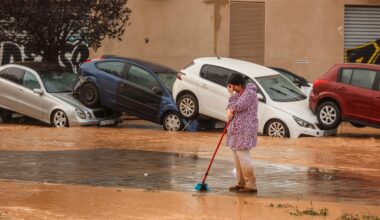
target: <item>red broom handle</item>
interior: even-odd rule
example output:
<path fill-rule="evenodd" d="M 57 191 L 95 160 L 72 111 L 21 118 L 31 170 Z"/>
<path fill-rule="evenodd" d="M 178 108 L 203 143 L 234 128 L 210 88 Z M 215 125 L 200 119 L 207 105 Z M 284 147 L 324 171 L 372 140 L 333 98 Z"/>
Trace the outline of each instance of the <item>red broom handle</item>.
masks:
<path fill-rule="evenodd" d="M 206 183 L 205 182 L 211 167 L 215 157 L 217 153 L 224 136 L 227 131 L 227 129 L 229 125 L 232 120 L 232 119 L 228 121 L 224 129 L 218 144 L 216 149 L 215 150 L 215 151 L 210 162 L 207 170 L 203 179 L 202 184 Z"/>

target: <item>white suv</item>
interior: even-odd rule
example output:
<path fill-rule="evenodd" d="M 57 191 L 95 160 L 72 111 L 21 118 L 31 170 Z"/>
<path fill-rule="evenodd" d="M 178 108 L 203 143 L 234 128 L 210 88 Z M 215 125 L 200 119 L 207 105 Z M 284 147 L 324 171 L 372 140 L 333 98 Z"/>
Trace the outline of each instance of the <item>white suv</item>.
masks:
<path fill-rule="evenodd" d="M 196 59 L 188 66 L 179 72 L 173 88 L 173 96 L 178 106 L 180 112 L 185 118 L 196 119 L 200 114 L 223 121 L 227 120 L 225 112 L 228 102 L 228 93 L 226 88 L 229 77 L 233 73 L 239 73 L 244 75 L 248 82 L 256 83 L 259 102 L 258 114 L 259 124 L 259 133 L 275 137 L 323 136 L 335 134 L 337 130 L 320 130 L 317 125 L 318 121 L 316 117 L 310 110 L 308 106 L 308 100 L 298 87 L 285 77 L 273 70 L 263 66 L 248 62 L 229 58 L 209 57 Z"/>

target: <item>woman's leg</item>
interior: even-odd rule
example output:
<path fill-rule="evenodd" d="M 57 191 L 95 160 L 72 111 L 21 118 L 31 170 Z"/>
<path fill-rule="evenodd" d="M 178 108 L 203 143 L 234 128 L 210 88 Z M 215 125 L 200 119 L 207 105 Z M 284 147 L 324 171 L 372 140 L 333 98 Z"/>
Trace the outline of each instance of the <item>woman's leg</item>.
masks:
<path fill-rule="evenodd" d="M 246 184 L 243 173 L 239 158 L 238 157 L 238 156 L 236 151 L 238 150 L 232 150 L 235 163 L 236 172 L 237 176 L 237 185 L 242 188 L 243 188 L 247 185 Z"/>
<path fill-rule="evenodd" d="M 250 151 L 247 149 L 243 149 L 245 150 L 236 150 L 235 153 L 238 160 L 238 162 L 241 168 L 241 173 L 245 183 L 245 187 L 251 189 L 256 189 L 256 179 L 254 175 L 254 170 L 251 157 L 250 155 Z"/>

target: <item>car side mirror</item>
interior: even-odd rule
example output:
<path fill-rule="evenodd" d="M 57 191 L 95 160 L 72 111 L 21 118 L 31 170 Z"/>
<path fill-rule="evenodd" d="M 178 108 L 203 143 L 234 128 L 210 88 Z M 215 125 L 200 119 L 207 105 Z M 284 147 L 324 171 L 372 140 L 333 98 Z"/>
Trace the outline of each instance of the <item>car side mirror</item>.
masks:
<path fill-rule="evenodd" d="M 158 95 L 163 95 L 163 90 L 161 88 L 157 87 L 153 87 L 152 90 L 152 91 Z"/>
<path fill-rule="evenodd" d="M 40 89 L 33 89 L 33 92 L 40 95 L 43 95 L 43 91 Z"/>

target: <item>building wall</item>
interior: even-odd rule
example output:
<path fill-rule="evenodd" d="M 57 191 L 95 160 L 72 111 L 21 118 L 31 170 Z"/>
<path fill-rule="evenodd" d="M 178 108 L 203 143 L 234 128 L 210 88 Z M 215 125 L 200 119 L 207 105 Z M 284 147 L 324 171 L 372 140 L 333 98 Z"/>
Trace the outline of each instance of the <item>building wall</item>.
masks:
<path fill-rule="evenodd" d="M 105 40 L 102 47 L 96 52 L 91 52 L 91 58 L 104 54 L 116 54 L 144 59 L 170 66 L 178 70 L 188 64 L 196 57 L 211 56 L 229 56 L 229 3 L 233 0 L 129 0 L 129 6 L 132 10 L 131 23 L 127 28 L 124 36 L 121 42 L 116 40 Z M 344 5 L 380 5 L 380 0 L 245 0 L 238 1 L 265 2 L 265 65 L 283 67 L 312 81 L 324 74 L 333 64 L 344 61 Z"/>
<path fill-rule="evenodd" d="M 132 9 L 130 24 L 127 28 L 124 36 L 121 41 L 107 39 L 103 42 L 103 46 L 97 51 L 91 53 L 91 57 L 96 57 L 103 54 L 113 54 L 144 59 L 170 66 L 176 69 L 180 69 L 190 63 L 194 58 L 202 56 L 213 56 L 217 54 L 221 56 L 228 56 L 228 47 L 226 47 L 226 39 L 220 36 L 225 36 L 227 30 L 222 24 L 222 20 L 226 19 L 220 13 L 225 10 L 228 0 L 216 0 L 217 4 L 212 0 L 129 0 L 128 7 Z"/>

